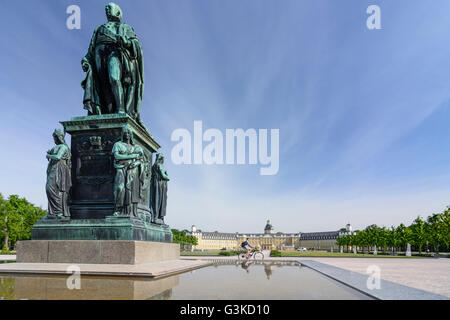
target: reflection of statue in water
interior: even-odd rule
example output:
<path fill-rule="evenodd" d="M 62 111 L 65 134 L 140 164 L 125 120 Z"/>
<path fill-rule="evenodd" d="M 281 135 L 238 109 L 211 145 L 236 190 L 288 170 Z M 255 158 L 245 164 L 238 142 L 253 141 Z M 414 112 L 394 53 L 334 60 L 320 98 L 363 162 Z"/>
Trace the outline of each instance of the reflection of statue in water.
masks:
<path fill-rule="evenodd" d="M 167 195 L 167 181 L 170 181 L 166 171 L 163 166 L 164 160 L 164 155 L 160 153 L 156 155 L 156 159 L 154 164 L 152 167 L 151 185 L 150 189 L 151 199 L 151 206 L 153 211 L 154 221 L 157 223 L 163 223 L 164 216 L 166 215 Z"/>
<path fill-rule="evenodd" d="M 274 268 L 273 265 L 267 264 L 264 265 L 264 269 L 267 279 L 269 280 L 271 278 L 272 274 Z"/>
<path fill-rule="evenodd" d="M 128 126 L 124 126 L 122 130 L 122 136 L 121 141 L 116 142 L 113 147 L 112 152 L 114 156 L 114 166 L 116 169 L 116 174 L 114 184 L 115 216 L 132 216 L 137 217 L 137 209 L 139 200 L 143 198 L 143 191 L 146 187 L 146 181 L 148 177 L 148 165 L 142 148 L 134 143 L 132 129 Z"/>
<path fill-rule="evenodd" d="M 50 150 L 47 153 L 46 157 L 49 161 L 47 169 L 47 175 L 46 192 L 48 200 L 48 213 L 47 217 L 70 217 L 70 213 L 68 205 L 68 197 L 71 186 L 71 152 L 65 141 L 63 131 L 56 129 L 53 134 L 54 141 L 56 145 Z"/>
<path fill-rule="evenodd" d="M 86 74 L 86 79 L 81 83 L 85 91 L 83 100 L 84 108 L 88 110 L 88 115 L 95 114 L 126 113 L 141 124 L 140 117 L 140 106 L 142 99 L 144 83 L 143 55 L 141 45 L 134 32 L 133 28 L 126 24 L 121 22 L 122 12 L 119 6 L 110 2 L 105 8 L 108 22 L 96 28 L 92 37 L 87 55 L 82 59 L 82 67 Z"/>

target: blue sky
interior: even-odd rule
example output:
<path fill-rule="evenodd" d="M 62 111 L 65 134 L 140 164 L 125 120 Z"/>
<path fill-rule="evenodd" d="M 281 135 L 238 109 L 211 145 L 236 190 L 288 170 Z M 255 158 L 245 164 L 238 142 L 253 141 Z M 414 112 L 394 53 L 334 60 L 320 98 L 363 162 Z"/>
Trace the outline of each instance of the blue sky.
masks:
<path fill-rule="evenodd" d="M 300 0 L 182 0 L 117 1 L 123 11 L 123 21 L 133 26 L 143 46 L 146 78 L 141 117 L 166 153 L 166 167 L 170 177 L 167 221 L 173 228 L 187 228 L 194 224 L 201 230 L 235 232 L 261 232 L 268 217 L 277 231 L 296 232 L 335 230 L 350 222 L 358 229 L 374 223 L 387 226 L 410 222 L 418 215 L 424 216 L 444 209 L 450 202 L 450 18 L 450 2 L 444 0 L 426 1 Z M 45 208 L 45 153 L 52 145 L 51 134 L 61 121 L 83 114 L 80 81 L 84 78 L 79 62 L 86 52 L 94 27 L 105 22 L 104 7 L 107 1 L 30 1 L 6 1 L 2 6 L 4 15 L 0 23 L 3 34 L 0 44 L 0 103 L 2 118 L 0 133 L 3 138 L 0 161 L 0 192 L 5 195 L 18 194 Z M 170 160 L 170 152 L 175 143 L 169 140 L 172 131 L 178 128 L 193 130 L 193 120 L 203 120 L 203 128 L 216 128 L 224 132 L 228 128 L 276 128 L 280 130 L 280 169 L 276 176 L 259 176 L 259 165 L 173 165 Z M 371 3 L 381 7 L 382 30 L 366 29 L 366 8 Z M 81 7 L 81 30 L 66 29 L 66 7 L 75 3 Z"/>

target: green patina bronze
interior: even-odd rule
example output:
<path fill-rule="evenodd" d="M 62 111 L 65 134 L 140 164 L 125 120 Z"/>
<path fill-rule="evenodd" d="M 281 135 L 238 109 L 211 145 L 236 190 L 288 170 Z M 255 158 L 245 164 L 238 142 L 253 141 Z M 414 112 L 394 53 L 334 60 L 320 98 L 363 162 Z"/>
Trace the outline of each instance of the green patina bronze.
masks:
<path fill-rule="evenodd" d="M 48 161 L 47 174 L 46 192 L 48 199 L 48 213 L 47 218 L 51 218 L 70 217 L 70 212 L 68 204 L 68 198 L 71 185 L 71 153 L 69 148 L 65 142 L 63 131 L 56 129 L 53 134 L 55 145 L 53 148 L 47 151 L 46 157 Z"/>
<path fill-rule="evenodd" d="M 86 78 L 82 81 L 82 86 L 85 91 L 83 101 L 84 106 L 89 115 L 96 114 L 126 113 L 138 122 L 142 123 L 140 119 L 140 108 L 144 87 L 144 72 L 142 47 L 132 27 L 122 22 L 122 12 L 119 6 L 110 2 L 106 7 L 106 14 L 108 22 L 95 28 L 87 54 L 81 61 L 82 68 L 86 73 Z"/>
<path fill-rule="evenodd" d="M 172 242 L 173 239 L 171 230 L 168 225 L 150 223 L 134 218 L 122 218 L 110 216 L 103 219 L 82 219 L 58 220 L 52 219 L 48 220 L 42 219 L 32 228 L 32 239 L 35 240 L 130 240 L 143 241 Z"/>
<path fill-rule="evenodd" d="M 140 119 L 140 110 L 144 81 L 142 49 L 133 29 L 121 21 L 122 11 L 115 3 L 109 3 L 106 7 L 107 23 L 96 28 L 87 53 L 81 62 L 87 78 L 81 83 L 85 91 L 83 100 L 84 108 L 88 110 L 88 115 L 75 117 L 68 121 L 61 122 L 65 131 L 56 130 L 54 134 L 55 147 L 47 152 L 49 163 L 47 174 L 48 216 L 39 220 L 32 230 L 32 240 L 134 240 L 172 242 L 172 234 L 168 225 L 163 222 L 166 214 L 168 176 L 163 166 L 163 155 L 158 153 L 153 166 L 153 155 L 160 147 Z M 71 145 L 69 149 L 64 140 L 64 133 L 71 134 Z"/>
<path fill-rule="evenodd" d="M 151 201 L 152 211 L 155 217 L 155 222 L 162 223 L 165 215 L 166 215 L 167 197 L 167 183 L 169 180 L 168 174 L 163 165 L 164 161 L 164 154 L 160 153 L 156 155 L 155 163 L 152 168 L 151 191 Z"/>

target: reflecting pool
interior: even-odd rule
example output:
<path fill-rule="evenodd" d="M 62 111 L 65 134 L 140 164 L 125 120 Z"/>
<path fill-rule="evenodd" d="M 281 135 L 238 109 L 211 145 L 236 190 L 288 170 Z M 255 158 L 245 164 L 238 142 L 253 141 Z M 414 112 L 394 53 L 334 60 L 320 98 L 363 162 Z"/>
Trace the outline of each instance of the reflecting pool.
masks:
<path fill-rule="evenodd" d="M 16 275 L 0 275 L 0 299 L 75 299 L 79 300 L 94 299 L 187 299 L 191 300 L 202 299 L 340 299 L 348 300 L 361 299 L 370 299 L 369 297 L 296 262 L 242 262 L 230 260 L 216 260 L 213 266 L 206 267 L 192 271 L 159 279 L 154 279 L 119 277 L 103 277 L 81 276 L 80 289 L 68 289 L 68 276 Z"/>

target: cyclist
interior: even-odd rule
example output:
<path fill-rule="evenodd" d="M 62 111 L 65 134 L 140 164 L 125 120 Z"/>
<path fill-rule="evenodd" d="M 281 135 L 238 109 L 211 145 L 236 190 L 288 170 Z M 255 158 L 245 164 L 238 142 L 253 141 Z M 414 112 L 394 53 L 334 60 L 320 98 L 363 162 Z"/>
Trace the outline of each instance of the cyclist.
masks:
<path fill-rule="evenodd" d="M 250 253 L 253 248 L 249 243 L 248 240 L 250 239 L 248 238 L 245 239 L 247 240 L 241 243 L 241 247 L 247 250 L 246 257 L 247 260 Z"/>

